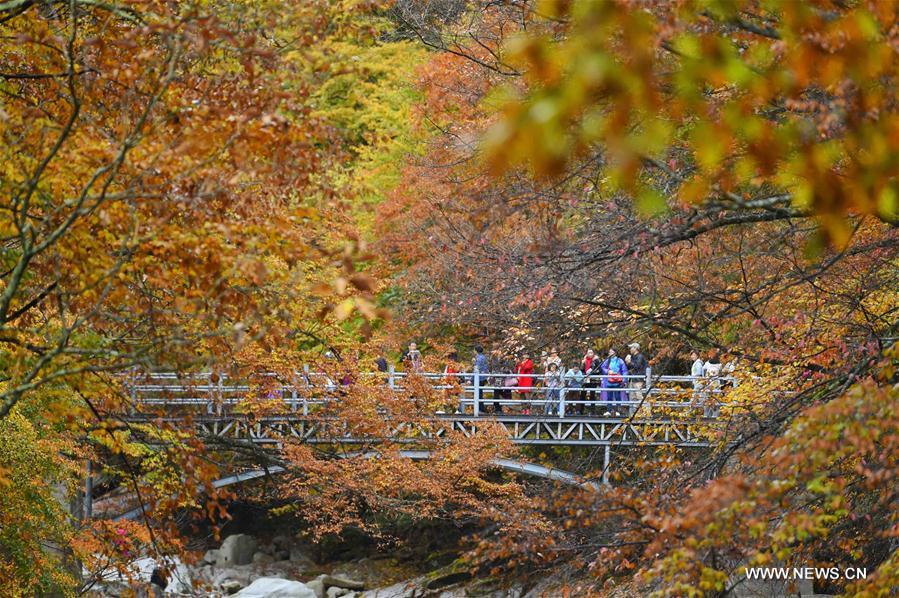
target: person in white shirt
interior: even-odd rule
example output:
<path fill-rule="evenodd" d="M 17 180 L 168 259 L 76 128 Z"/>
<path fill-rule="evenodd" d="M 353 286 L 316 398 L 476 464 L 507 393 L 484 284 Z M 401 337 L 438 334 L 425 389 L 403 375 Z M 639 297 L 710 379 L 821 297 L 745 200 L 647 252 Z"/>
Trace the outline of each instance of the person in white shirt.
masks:
<path fill-rule="evenodd" d="M 701 398 L 701 392 L 703 384 L 702 380 L 704 372 L 704 364 L 700 352 L 695 349 L 691 351 L 690 357 L 692 361 L 691 371 L 691 375 L 694 392 L 693 393 L 693 403 L 698 402 Z"/>
<path fill-rule="evenodd" d="M 713 349 L 703 367 L 703 374 L 706 380 L 704 385 L 705 389 L 704 395 L 705 403 L 704 413 L 705 417 L 713 417 L 717 416 L 717 404 L 719 400 L 721 392 L 721 382 L 720 377 L 722 373 L 722 363 L 718 357 L 717 350 Z"/>
<path fill-rule="evenodd" d="M 694 388 L 697 388 L 701 378 L 703 378 L 705 366 L 700 354 L 697 350 L 693 350 L 690 355 L 692 361 L 691 374 L 693 381 Z"/>

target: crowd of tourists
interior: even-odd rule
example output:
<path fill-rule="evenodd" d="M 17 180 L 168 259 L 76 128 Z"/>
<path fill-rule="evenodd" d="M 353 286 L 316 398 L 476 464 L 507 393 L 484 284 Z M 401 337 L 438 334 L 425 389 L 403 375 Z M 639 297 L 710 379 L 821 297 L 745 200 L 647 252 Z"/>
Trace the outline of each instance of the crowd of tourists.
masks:
<path fill-rule="evenodd" d="M 548 415 L 561 414 L 563 390 L 568 413 L 608 415 L 632 414 L 637 405 L 643 401 L 650 364 L 637 342 L 631 342 L 622 358 L 614 347 L 609 347 L 602 356 L 590 347 L 579 360 L 566 366 L 555 347 L 542 352 L 536 361 L 526 351 L 517 358 L 488 356 L 481 345 L 476 346 L 471 368 L 463 368 L 456 352 L 449 352 L 443 374 L 450 386 L 454 380 L 478 385 L 481 399 L 498 413 L 512 404 L 519 406 L 523 415 L 541 411 Z M 733 375 L 734 361 L 722 364 L 717 350 L 711 350 L 706 358 L 696 349 L 690 355 L 692 362 L 690 375 L 694 401 L 709 404 L 709 397 L 721 390 L 722 378 Z M 423 372 L 422 356 L 415 343 L 411 342 L 402 359 L 407 372 Z M 714 408 L 705 404 L 706 415 L 714 415 Z M 379 362 L 379 369 L 387 364 Z"/>

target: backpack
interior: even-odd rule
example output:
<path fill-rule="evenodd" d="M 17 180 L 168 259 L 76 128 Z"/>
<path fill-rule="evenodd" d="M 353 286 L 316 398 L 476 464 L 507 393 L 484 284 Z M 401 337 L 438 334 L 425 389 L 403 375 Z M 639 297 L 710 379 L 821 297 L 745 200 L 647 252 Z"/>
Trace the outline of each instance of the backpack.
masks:
<path fill-rule="evenodd" d="M 623 383 L 623 376 L 620 372 L 620 364 L 618 367 L 618 371 L 612 371 L 612 367 L 613 363 L 618 363 L 614 360 L 609 360 L 609 373 L 608 380 L 609 384 L 619 385 Z"/>
<path fill-rule="evenodd" d="M 722 364 L 718 363 L 711 363 L 707 362 L 704 367 L 705 375 L 709 377 L 716 377 L 721 376 Z"/>

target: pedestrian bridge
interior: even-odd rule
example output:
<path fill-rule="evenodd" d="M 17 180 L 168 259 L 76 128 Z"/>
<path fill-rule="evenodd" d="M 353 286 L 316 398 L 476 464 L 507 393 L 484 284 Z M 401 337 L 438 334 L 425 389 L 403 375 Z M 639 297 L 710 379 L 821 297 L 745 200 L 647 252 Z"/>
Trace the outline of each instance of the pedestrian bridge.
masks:
<path fill-rule="evenodd" d="M 357 383 L 337 384 L 327 374 L 305 371 L 292 373 L 289 378 L 269 373 L 244 381 L 210 373 L 151 373 L 131 376 L 126 383 L 132 409 L 126 421 L 167 423 L 175 427 L 188 423 L 202 436 L 248 441 L 258 445 L 279 445 L 289 438 L 312 444 L 370 444 L 383 439 L 412 445 L 438 442 L 453 433 L 471 437 L 487 426 L 501 429 L 514 444 L 531 445 L 653 446 L 705 447 L 717 441 L 727 421 L 719 414 L 725 388 L 737 384 L 733 378 L 694 379 L 688 376 L 628 376 L 623 389 L 599 388 L 605 377 L 595 376 L 577 386 L 548 389 L 542 387 L 543 375 L 533 375 L 533 386 L 518 388 L 503 386 L 508 374 L 381 373 L 365 374 Z M 423 399 L 410 396 L 412 386 L 420 389 L 426 383 L 429 404 L 437 406 L 424 417 L 389 424 L 387 436 L 380 439 L 354 430 L 333 410 L 354 384 L 408 398 L 410 407 L 420 408 Z M 250 401 L 257 409 L 248 409 Z"/>
<path fill-rule="evenodd" d="M 127 423 L 192 429 L 209 444 L 250 443 L 261 448 L 279 448 L 291 440 L 314 444 L 337 458 L 361 456 L 378 458 L 377 445 L 386 442 L 401 446 L 400 455 L 413 459 L 429 458 L 433 449 L 456 435 L 473 436 L 488 427 L 494 434 L 498 429 L 517 445 L 603 447 L 603 468 L 595 481 L 564 471 L 518 460 L 498 458 L 491 462 L 496 468 L 588 488 L 607 483 L 612 449 L 665 446 L 704 448 L 734 440 L 730 435 L 725 389 L 738 383 L 731 377 L 695 379 L 688 376 L 628 376 L 618 393 L 602 395 L 603 375 L 557 389 L 544 388 L 545 375 L 532 375 L 533 387 L 506 387 L 508 374 L 475 373 L 453 374 L 426 372 L 412 374 L 390 371 L 359 375 L 359 380 L 345 384 L 334 383 L 337 376 L 305 370 L 288 375 L 268 373 L 237 379 L 224 374 L 160 372 L 130 374 L 123 383 L 129 398 L 129 409 L 119 417 Z M 339 408 L 356 386 L 393 397 L 422 416 L 393 418 L 386 409 L 380 409 L 387 431 L 378 436 L 353 428 L 339 412 Z M 279 465 L 266 469 L 237 472 L 213 483 L 217 487 L 240 483 L 283 471 Z M 88 473 L 85 504 L 91 505 L 90 477 Z M 132 518 L 141 515 L 138 508 L 117 517 Z M 92 507 L 84 507 L 88 517 Z"/>

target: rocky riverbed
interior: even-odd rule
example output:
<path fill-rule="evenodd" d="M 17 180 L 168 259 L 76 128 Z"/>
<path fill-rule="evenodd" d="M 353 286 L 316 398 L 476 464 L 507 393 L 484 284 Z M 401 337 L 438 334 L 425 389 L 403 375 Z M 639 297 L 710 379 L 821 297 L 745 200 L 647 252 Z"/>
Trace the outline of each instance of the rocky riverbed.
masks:
<path fill-rule="evenodd" d="M 536 598 L 563 595 L 555 581 L 546 579 L 525 589 L 519 586 L 503 587 L 494 580 L 473 579 L 465 565 L 456 561 L 425 571 L 388 554 L 343 561 L 318 562 L 319 548 L 287 535 L 278 535 L 262 540 L 250 534 L 240 533 L 227 536 L 219 546 L 206 550 L 202 558 L 190 565 L 174 558 L 164 564 L 148 557 L 134 560 L 132 580 L 106 579 L 87 594 L 97 598 L 154 597 L 319 598 L 468 598 L 474 596 L 485 598 Z M 742 581 L 728 594 L 735 598 L 764 598 L 796 596 L 816 596 L 810 582 L 804 582 L 792 587 L 781 581 Z M 614 598 L 630 598 L 643 595 L 637 587 L 626 585 L 605 587 L 602 594 Z M 581 595 L 577 589 L 591 587 L 576 582 L 568 587 L 567 595 Z"/>
<path fill-rule="evenodd" d="M 164 564 L 148 557 L 134 561 L 134 577 L 137 583 L 113 578 L 107 579 L 93 589 L 90 595 L 101 597 L 116 597 L 133 595 L 160 596 L 197 596 L 251 598 L 409 598 L 427 596 L 469 596 L 474 586 L 480 586 L 476 594 L 496 597 L 521 596 L 521 591 L 499 589 L 474 582 L 464 567 L 454 562 L 426 573 L 387 554 L 339 562 L 316 562 L 317 548 L 290 536 L 280 535 L 265 539 L 248 534 L 234 534 L 226 537 L 219 547 L 208 549 L 200 560 L 190 564 L 174 559 Z M 164 580 L 161 572 L 162 568 L 168 571 Z"/>

